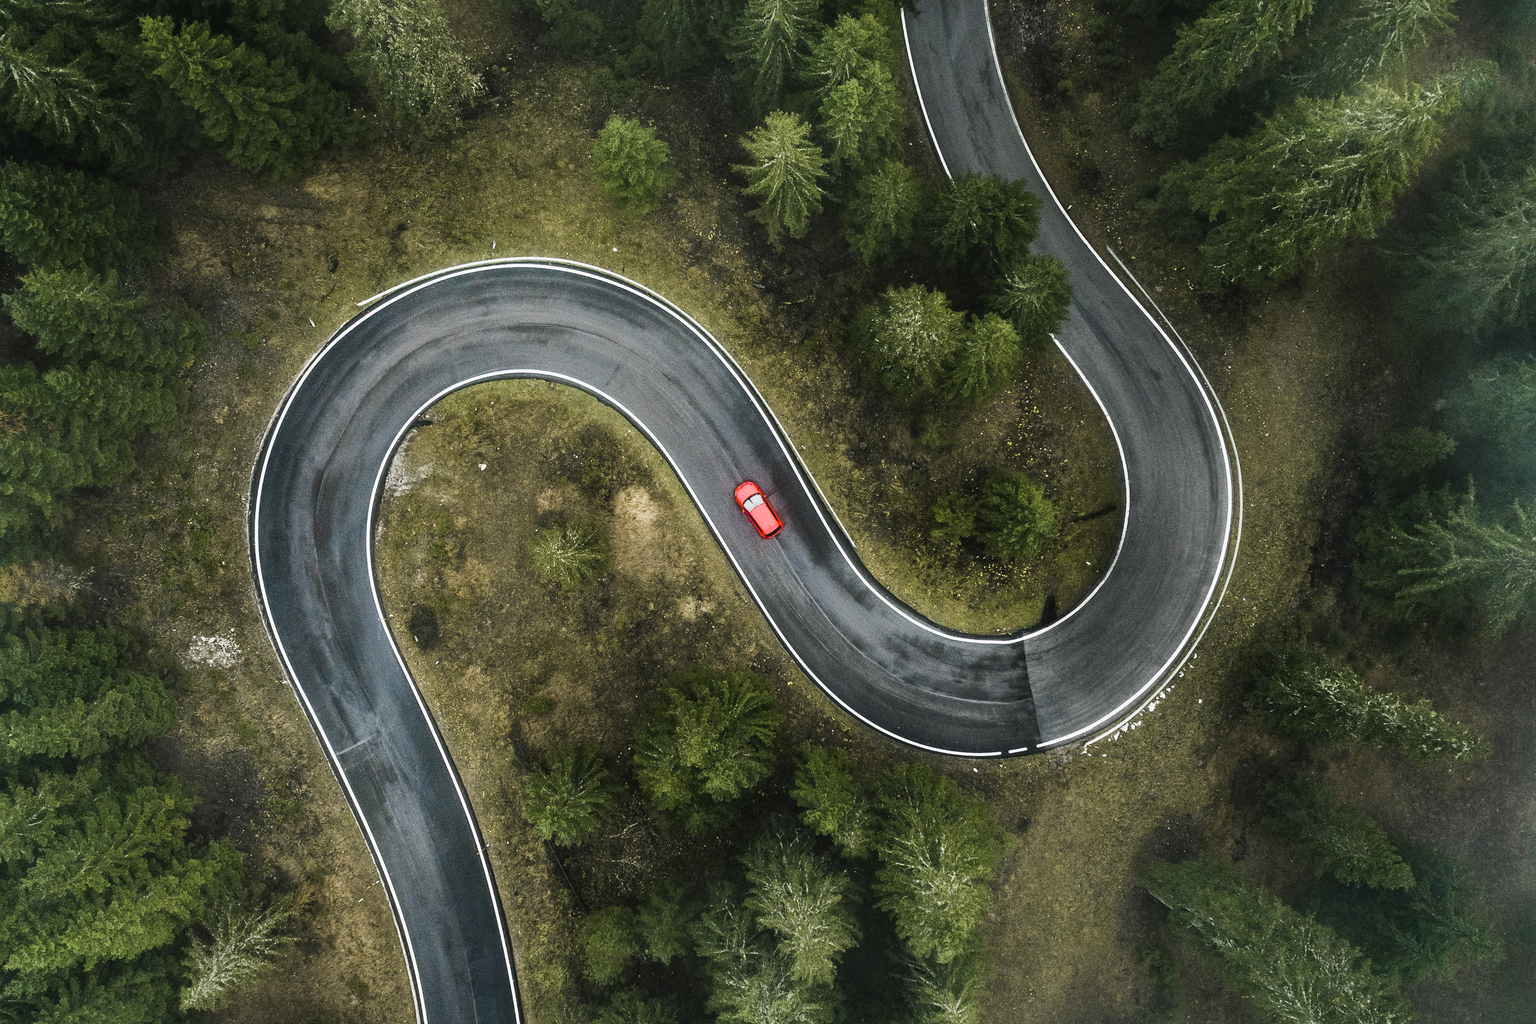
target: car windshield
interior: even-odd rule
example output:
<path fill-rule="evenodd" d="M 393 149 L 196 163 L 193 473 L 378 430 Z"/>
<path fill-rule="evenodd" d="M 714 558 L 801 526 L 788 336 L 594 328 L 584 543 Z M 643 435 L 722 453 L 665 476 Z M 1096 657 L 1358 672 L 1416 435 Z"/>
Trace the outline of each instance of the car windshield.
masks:
<path fill-rule="evenodd" d="M 746 499 L 743 505 L 744 509 L 750 511 L 754 509 L 764 501 L 761 495 L 754 494 Z"/>

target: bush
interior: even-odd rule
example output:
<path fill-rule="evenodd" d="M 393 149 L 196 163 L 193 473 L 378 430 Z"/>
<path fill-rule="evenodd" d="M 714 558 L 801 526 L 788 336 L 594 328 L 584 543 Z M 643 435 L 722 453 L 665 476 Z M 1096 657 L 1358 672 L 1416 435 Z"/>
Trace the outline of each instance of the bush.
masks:
<path fill-rule="evenodd" d="M 608 121 L 596 140 L 593 157 L 599 184 L 608 195 L 634 212 L 643 214 L 652 210 L 677 176 L 670 165 L 668 146 L 656 137 L 652 129 L 633 120 L 615 114 Z"/>
<path fill-rule="evenodd" d="M 546 528 L 537 532 L 530 546 L 530 553 L 535 571 L 545 582 L 559 586 L 562 590 L 569 591 L 590 583 L 607 568 L 609 557 L 607 545 L 595 527 L 577 524 Z"/>

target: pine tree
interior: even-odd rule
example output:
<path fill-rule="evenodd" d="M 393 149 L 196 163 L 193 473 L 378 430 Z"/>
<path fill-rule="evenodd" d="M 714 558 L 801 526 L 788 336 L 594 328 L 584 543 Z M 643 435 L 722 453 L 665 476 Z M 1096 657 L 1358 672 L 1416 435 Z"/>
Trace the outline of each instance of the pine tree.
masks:
<path fill-rule="evenodd" d="M 871 173 L 859 179 L 845 215 L 844 236 L 866 266 L 890 257 L 914 237 L 919 213 L 924 205 L 923 186 L 916 172 L 910 166 L 893 159 L 886 159 Z"/>
<path fill-rule="evenodd" d="M 992 312 L 968 323 L 962 335 L 960 345 L 943 386 L 943 395 L 948 401 L 979 406 L 992 399 L 1012 381 L 1023 359 L 1019 336 L 1012 324 Z"/>
<path fill-rule="evenodd" d="M 610 906 L 589 914 L 582 923 L 581 935 L 584 957 L 584 972 L 589 979 L 600 985 L 609 985 L 618 980 L 639 952 L 635 932 L 633 911 L 623 906 Z"/>
<path fill-rule="evenodd" d="M 1403 261 L 1407 289 L 1403 302 L 1416 321 L 1444 334 L 1486 337 L 1489 333 L 1529 324 L 1536 315 L 1536 169 L 1494 176 L 1483 164 L 1458 165 L 1449 186 L 1436 196 L 1436 207 L 1424 239 Z"/>
<path fill-rule="evenodd" d="M 640 723 L 636 735 L 634 768 L 637 780 L 657 808 L 680 814 L 688 831 L 696 833 L 720 822 L 729 812 L 729 804 L 764 780 L 772 769 L 772 746 L 782 720 L 766 680 L 747 672 L 722 673 L 695 668 L 673 676 Z"/>
<path fill-rule="evenodd" d="M 1002 277 L 999 287 L 987 298 L 990 308 L 1005 318 L 1015 327 L 1022 348 L 1035 351 L 1048 347 L 1052 334 L 1066 318 L 1071 305 L 1072 291 L 1065 265 L 1055 257 L 1047 255 L 1031 255 L 1016 261 Z"/>
<path fill-rule="evenodd" d="M 355 44 L 347 58 L 374 90 L 389 119 L 409 134 L 426 139 L 459 127 L 461 114 L 485 89 L 461 45 L 452 35 L 438 0 L 335 0 L 325 23 L 334 30 L 349 32 Z"/>
<path fill-rule="evenodd" d="M 676 79 L 719 54 L 732 36 L 740 5 L 728 0 L 645 0 L 639 23 L 640 33 L 659 53 L 668 75 Z"/>
<path fill-rule="evenodd" d="M 1002 835 L 983 803 L 961 793 L 953 782 L 920 765 L 901 765 L 881 779 L 880 807 L 884 821 L 879 849 L 881 863 L 875 887 L 879 907 L 892 915 L 898 936 L 912 956 L 945 965 L 968 951 L 991 898 L 990 883 L 1003 853 Z"/>
<path fill-rule="evenodd" d="M 205 347 L 209 331 L 203 319 L 179 301 L 154 301 L 150 296 L 130 294 L 120 288 L 115 270 L 103 277 L 86 270 L 37 270 L 22 278 L 23 290 L 3 297 L 14 323 L 36 339 L 39 350 L 57 354 L 76 366 L 98 358 L 120 369 L 172 374 L 186 366 Z"/>
<path fill-rule="evenodd" d="M 567 524 L 545 528 L 537 532 L 530 546 L 530 557 L 536 572 L 541 578 L 565 591 L 571 591 L 592 582 L 605 571 L 609 563 L 609 550 L 605 540 L 595 527 L 585 524 Z"/>
<path fill-rule="evenodd" d="M 165 429 L 179 412 L 179 392 L 156 378 L 93 364 L 84 368 L 66 366 L 40 375 L 32 366 L 0 367 L 0 537 L 43 524 L 55 526 L 68 514 L 62 500 L 77 487 L 115 483 L 134 468 L 132 441 L 141 431 Z"/>
<path fill-rule="evenodd" d="M 1461 499 L 1448 501 L 1449 508 L 1443 515 L 1430 514 L 1408 525 L 1395 525 L 1368 547 L 1367 562 L 1361 573 L 1366 584 L 1391 592 L 1396 611 L 1407 618 L 1428 609 L 1470 602 L 1482 612 L 1484 632 L 1495 636 L 1536 611 L 1536 510 L 1515 501 L 1502 520 L 1485 521 L 1472 491 Z"/>
<path fill-rule="evenodd" d="M 801 63 L 819 12 L 820 0 L 748 0 L 736 28 L 735 53 L 739 76 L 746 84 L 754 104 L 759 111 L 773 110 L 780 102 L 786 83 L 793 80 Z"/>
<path fill-rule="evenodd" d="M 533 768 L 525 783 L 525 817 L 540 839 L 566 846 L 579 844 L 594 835 L 600 826 L 599 815 L 611 798 L 607 772 L 600 753 L 595 747 L 561 744 L 554 748 L 546 765 Z"/>
<path fill-rule="evenodd" d="M 1536 359 L 1506 355 L 1497 356 L 1475 368 L 1463 383 L 1449 393 L 1443 403 L 1448 427 L 1458 435 L 1472 437 L 1501 448 L 1522 459 L 1536 448 Z"/>
<path fill-rule="evenodd" d="M 619 992 L 599 1013 L 592 1024 L 679 1024 L 677 1013 L 668 1003 L 645 998 L 639 991 L 631 989 Z"/>
<path fill-rule="evenodd" d="M 1445 34 L 1456 19 L 1452 11 L 1456 0 L 1354 0 L 1341 6 L 1346 13 L 1321 31 L 1321 38 L 1310 39 L 1302 54 L 1298 67 L 1287 75 L 1292 91 L 1315 96 L 1338 94 L 1362 82 L 1402 70 L 1409 58 L 1438 36 Z"/>
<path fill-rule="evenodd" d="M 224 900 L 206 919 L 209 940 L 196 939 L 188 955 L 189 984 L 181 991 L 180 1004 L 182 1009 L 214 1009 L 230 994 L 251 984 L 261 976 L 281 953 L 296 942 L 296 938 L 281 931 L 292 916 L 293 904 L 285 899 L 263 904 L 246 901 Z"/>
<path fill-rule="evenodd" d="M 1273 0 L 1261 4 L 1246 0 L 1217 0 L 1198 21 L 1180 29 L 1174 51 L 1160 63 L 1156 76 L 1145 85 L 1137 105 L 1137 119 L 1132 133 L 1166 145 L 1196 118 L 1211 116 L 1217 103 L 1249 69 L 1279 57 L 1281 50 L 1313 7 L 1313 0 Z"/>
<path fill-rule="evenodd" d="M 820 130 L 831 145 L 830 161 L 835 168 L 842 167 L 853 173 L 860 173 L 878 164 L 899 142 L 904 105 L 889 71 L 883 65 L 871 64 L 860 77 L 847 80 L 827 90 L 820 106 Z"/>
<path fill-rule="evenodd" d="M 607 194 L 634 212 L 643 214 L 652 210 L 677 176 L 669 162 L 669 151 L 666 143 L 656 137 L 654 130 L 634 120 L 613 114 L 599 134 L 594 147 L 594 163 L 599 184 Z"/>
<path fill-rule="evenodd" d="M 855 327 L 856 345 L 864 363 L 882 387 L 899 403 L 911 404 L 938 393 L 945 383 L 948 369 L 962 342 L 965 315 L 951 309 L 946 295 L 916 284 L 903 288 L 889 287 L 882 298 L 862 311 Z"/>
<path fill-rule="evenodd" d="M 851 80 L 866 77 L 873 66 L 888 70 L 895 65 L 896 57 L 886 30 L 873 14 L 866 13 L 857 18 L 844 14 L 831 26 L 827 27 L 813 48 L 803 76 L 823 98 L 837 87 Z"/>
<path fill-rule="evenodd" d="M 1351 668 L 1333 666 L 1304 651 L 1282 652 L 1259 676 L 1258 686 L 1247 707 L 1279 733 L 1315 742 L 1360 740 L 1379 747 L 1399 750 L 1411 757 L 1423 760 L 1441 757 L 1464 761 L 1487 753 L 1487 743 L 1468 728 L 1435 711 L 1427 699 L 1411 704 L 1396 694 L 1372 691 Z"/>
<path fill-rule="evenodd" d="M 275 63 L 226 35 L 214 35 L 207 23 L 186 23 L 178 34 L 170 17 L 141 17 L 141 48 L 156 65 L 154 72 L 180 101 L 199 113 L 202 133 L 235 165 L 277 179 L 307 169 L 322 146 L 344 132 L 346 97 L 320 82 L 302 82 L 297 71 L 280 62 Z"/>
<path fill-rule="evenodd" d="M 1037 233 L 1041 200 L 1028 191 L 1022 181 L 1006 181 L 999 177 L 970 174 L 953 180 L 940 194 L 935 205 L 932 241 L 939 261 L 947 266 L 965 268 L 968 273 L 987 275 L 999 273 L 1028 257 L 1028 246 Z"/>
<path fill-rule="evenodd" d="M 1392 216 L 1395 200 L 1412 182 L 1423 161 L 1437 146 L 1443 124 L 1459 109 L 1463 81 L 1473 90 L 1482 89 L 1486 68 L 1478 66 L 1437 80 L 1427 89 L 1414 87 L 1402 94 L 1374 84 L 1340 99 L 1301 99 L 1276 113 L 1249 137 L 1222 140 L 1194 167 L 1174 168 L 1169 178 L 1189 181 L 1191 208 L 1221 223 L 1201 246 L 1208 268 L 1216 278 L 1255 287 L 1300 275 L 1335 244 L 1352 237 L 1371 237 Z"/>
<path fill-rule="evenodd" d="M 815 854 L 802 836 L 770 833 L 756 841 L 742 858 L 750 891 L 743 904 L 756 915 L 758 925 L 777 934 L 777 951 L 788 960 L 790 978 L 800 986 L 832 985 L 842 953 L 858 944 L 861 935 L 851 907 L 853 884 L 847 873 L 834 868 L 826 859 Z"/>
<path fill-rule="evenodd" d="M 1408 889 L 1416 884 L 1413 873 L 1383 829 L 1371 818 L 1341 804 L 1331 793 L 1298 778 L 1288 785 L 1275 787 L 1271 794 L 1271 804 L 1277 816 L 1263 822 L 1266 828 L 1296 843 L 1304 860 L 1309 861 L 1317 878 L 1329 873 L 1346 885 L 1366 885 L 1374 889 Z"/>
<path fill-rule="evenodd" d="M 166 730 L 174 719 L 173 707 L 160 678 L 135 670 L 129 665 L 135 648 L 125 635 L 114 632 L 71 632 L 44 630 L 0 639 L 0 722 L 4 722 L 4 739 L 0 743 L 0 767 L 10 772 L 28 758 L 82 758 L 102 754 L 116 746 L 137 744 Z"/>
<path fill-rule="evenodd" d="M 130 265 L 147 256 L 154 234 L 154 220 L 134 193 L 111 182 L 84 174 L 7 161 L 0 165 L 0 247 L 32 270 L 89 267 L 100 270 Z"/>
<path fill-rule="evenodd" d="M 802 746 L 802 761 L 794 777 L 793 799 L 804 809 L 801 820 L 814 831 L 830 839 L 844 856 L 861 857 L 870 851 L 874 838 L 875 823 L 864 788 L 855 776 L 851 760 L 845 751 L 807 745 Z"/>
<path fill-rule="evenodd" d="M 674 882 L 664 882 L 648 891 L 645 902 L 637 909 L 635 919 L 636 931 L 643 941 L 646 957 L 664 964 L 669 964 L 678 957 L 687 955 L 691 946 L 690 930 L 697 915 L 697 907 L 682 887 Z"/>
<path fill-rule="evenodd" d="M 102 151 L 119 152 L 136 142 L 136 132 L 118 111 L 116 102 L 103 94 L 103 84 L 86 75 L 78 58 L 62 65 L 51 60 L 47 40 L 28 46 L 19 27 L 12 25 L 0 32 L 0 102 L 10 122 L 48 142 L 69 147 L 85 132 L 89 131 Z"/>
<path fill-rule="evenodd" d="M 1000 560 L 1016 560 L 1036 554 L 1057 535 L 1057 517 L 1055 508 L 1045 495 L 1042 485 L 1022 473 L 1008 468 L 991 473 L 983 486 L 977 508 L 977 517 L 989 555 Z"/>
<path fill-rule="evenodd" d="M 1253 1002 L 1266 1017 L 1282 1024 L 1404 1024 L 1411 1019 L 1410 1007 L 1395 986 L 1373 973 L 1358 951 L 1329 928 L 1290 909 L 1271 893 L 1245 882 L 1231 869 L 1198 860 L 1172 864 L 1158 861 L 1142 873 L 1142 886 L 1170 910 L 1170 924 L 1213 957 L 1229 984 Z"/>
<path fill-rule="evenodd" d="M 784 235 L 798 239 L 808 232 L 811 215 L 820 211 L 824 192 L 818 182 L 827 177 L 823 153 L 810 139 L 810 127 L 796 115 L 775 111 L 767 116 L 764 124 L 743 138 L 741 143 L 754 163 L 734 166 L 735 171 L 746 176 L 749 182 L 742 194 L 760 198 L 760 206 L 751 214 L 767 228 L 770 243 L 780 249 Z"/>

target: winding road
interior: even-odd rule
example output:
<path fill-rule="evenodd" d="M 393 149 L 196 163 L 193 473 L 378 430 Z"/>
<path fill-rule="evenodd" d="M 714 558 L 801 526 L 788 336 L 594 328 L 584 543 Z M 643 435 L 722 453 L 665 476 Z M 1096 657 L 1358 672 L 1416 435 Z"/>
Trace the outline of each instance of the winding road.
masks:
<path fill-rule="evenodd" d="M 925 0 L 921 16 L 905 18 L 909 54 L 935 143 L 950 174 L 980 171 L 1024 179 L 1047 199 L 1038 246 L 1064 259 L 1077 296 L 1057 342 L 1096 396 L 1115 430 L 1124 465 L 1123 531 L 1115 560 L 1091 595 L 1048 627 L 1009 637 L 960 636 L 929 622 L 891 598 L 864 570 L 779 423 L 731 357 L 689 316 L 646 288 L 597 268 L 551 260 L 504 260 L 451 268 L 392 289 L 341 328 L 301 374 L 275 416 L 253 474 L 249 529 L 258 596 L 275 647 L 363 830 L 396 916 L 421 1022 L 520 1021 L 512 951 L 478 828 L 445 745 L 392 639 L 372 573 L 373 522 L 385 475 L 402 437 L 420 413 L 453 390 L 487 379 L 535 377 L 579 387 L 620 411 L 664 453 L 773 629 L 806 672 L 852 716 L 905 743 L 943 753 L 980 757 L 1028 753 L 1101 734 L 1153 699 L 1189 653 L 1228 571 L 1234 512 L 1234 467 L 1217 406 L 1187 351 L 1162 331 L 1082 238 L 1051 195 L 1020 136 L 997 69 L 983 0 Z M 788 524 L 777 540 L 762 542 L 731 499 L 732 487 L 746 477 L 760 483 Z"/>

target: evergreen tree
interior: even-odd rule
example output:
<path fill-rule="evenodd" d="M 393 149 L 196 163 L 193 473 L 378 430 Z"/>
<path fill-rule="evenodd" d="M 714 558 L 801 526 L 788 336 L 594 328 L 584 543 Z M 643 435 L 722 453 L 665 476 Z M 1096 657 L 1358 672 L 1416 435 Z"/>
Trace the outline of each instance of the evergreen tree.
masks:
<path fill-rule="evenodd" d="M 594 835 L 600 826 L 599 815 L 611 798 L 607 771 L 597 748 L 563 743 L 555 747 L 545 765 L 536 767 L 526 776 L 524 816 L 540 839 L 566 846 L 579 844 Z"/>
<path fill-rule="evenodd" d="M 786 83 L 793 80 L 801 63 L 819 12 L 820 0 L 748 0 L 736 28 L 735 53 L 739 77 L 745 82 L 756 109 L 763 111 L 771 110 L 780 103 Z"/>
<path fill-rule="evenodd" d="M 1536 315 L 1536 169 L 1496 177 L 1480 162 L 1469 168 L 1459 164 L 1449 186 L 1438 194 L 1430 228 L 1414 253 L 1403 261 L 1407 287 L 1403 302 L 1416 321 L 1444 334 L 1484 337 L 1495 331 L 1529 324 Z"/>
<path fill-rule="evenodd" d="M 979 1024 L 980 1016 L 976 990 L 980 972 L 980 957 L 971 953 L 942 964 L 914 958 L 907 959 L 908 983 L 916 1013 L 913 1024 Z"/>
<path fill-rule="evenodd" d="M 632 989 L 619 992 L 597 1016 L 592 1024 L 679 1024 L 679 1019 L 675 1010 L 665 1002 L 645 998 L 640 992 Z"/>
<path fill-rule="evenodd" d="M 116 746 L 137 744 L 168 729 L 175 715 L 161 679 L 131 668 L 134 645 L 126 635 L 114 632 L 71 632 L 45 630 L 0 638 L 0 720 L 5 723 L 4 740 L 0 742 L 0 768 L 9 773 L 25 760 L 36 758 L 83 758 L 102 754 Z"/>
<path fill-rule="evenodd" d="M 640 34 L 659 52 L 667 74 L 675 79 L 722 52 L 727 40 L 733 37 L 735 23 L 740 5 L 728 0 L 645 0 L 639 23 Z"/>
<path fill-rule="evenodd" d="M 1356 573 L 1367 586 L 1390 593 L 1396 613 L 1407 618 L 1438 609 L 1454 610 L 1469 602 L 1481 612 L 1485 634 L 1497 635 L 1536 611 L 1536 512 L 1515 501 L 1502 520 L 1485 521 L 1472 491 L 1459 499 L 1444 493 L 1440 501 L 1417 500 L 1408 504 L 1423 509 L 1364 531 L 1366 558 Z"/>
<path fill-rule="evenodd" d="M 485 89 L 458 40 L 452 36 L 438 0 L 334 0 L 326 23 L 332 30 L 349 32 L 355 45 L 347 57 L 370 85 L 390 119 L 410 135 L 427 138 L 458 128 L 461 114 Z"/>
<path fill-rule="evenodd" d="M 226 35 L 214 35 L 207 23 L 186 23 L 177 34 L 170 16 L 155 18 L 141 17 L 141 47 L 150 59 L 157 62 L 154 72 L 180 101 L 199 113 L 202 132 L 233 164 L 277 179 L 307 169 L 323 145 L 346 132 L 346 97 L 320 82 L 302 82 L 297 71 L 280 62 L 275 63 Z"/>
<path fill-rule="evenodd" d="M 1213 114 L 1217 103 L 1249 69 L 1280 57 L 1281 49 L 1313 7 L 1313 0 L 1275 0 L 1263 4 L 1246 0 L 1217 0 L 1199 20 L 1180 29 L 1174 51 L 1160 63 L 1156 76 L 1146 84 L 1137 103 L 1137 118 L 1132 134 L 1165 144 L 1173 140 L 1191 121 Z"/>
<path fill-rule="evenodd" d="M 1448 427 L 1459 436 L 1471 437 L 1506 450 L 1513 457 L 1523 460 L 1536 448 L 1536 358 L 1500 355 L 1474 369 L 1463 383 L 1449 393 L 1443 403 Z"/>
<path fill-rule="evenodd" d="M 948 369 L 963 340 L 965 315 L 951 309 L 946 295 L 916 284 L 903 288 L 889 287 L 881 299 L 862 310 L 855 325 L 855 343 L 865 365 L 884 389 L 899 403 L 911 404 L 938 393 L 946 382 Z"/>
<path fill-rule="evenodd" d="M 598 985 L 609 985 L 617 981 L 638 954 L 639 949 L 635 934 L 633 913 L 628 907 L 611 906 L 589 914 L 582 923 L 581 938 L 584 955 L 584 970 L 587 977 Z"/>
<path fill-rule="evenodd" d="M 874 838 L 875 823 L 864 788 L 855 776 L 851 760 L 845 751 L 806 744 L 802 748 L 802 761 L 794 777 L 793 799 L 803 808 L 802 821 L 815 832 L 830 839 L 844 856 L 861 857 L 870 851 Z"/>
<path fill-rule="evenodd" d="M 613 114 L 599 134 L 594 147 L 594 162 L 599 184 L 608 195 L 637 213 L 646 213 L 655 207 L 664 192 L 672 185 L 676 175 L 669 162 L 668 146 L 656 137 L 654 130 L 634 120 Z"/>
<path fill-rule="evenodd" d="M 832 90 L 848 81 L 866 77 L 874 66 L 888 70 L 895 65 L 896 57 L 888 33 L 873 14 L 866 13 L 857 18 L 844 14 L 831 26 L 825 29 L 812 51 L 805 69 L 805 78 L 824 99 Z"/>
<path fill-rule="evenodd" d="M 948 401 L 979 406 L 992 399 L 1012 381 L 1023 359 L 1019 336 L 1012 324 L 992 312 L 983 317 L 967 324 L 957 353 L 943 385 L 943 395 Z"/>
<path fill-rule="evenodd" d="M 674 675 L 638 725 L 635 747 L 635 778 L 657 808 L 679 814 L 688 831 L 696 833 L 721 822 L 729 812 L 729 804 L 767 777 L 772 768 L 772 746 L 782 721 L 766 679 L 743 671 L 724 673 L 695 668 Z"/>
<path fill-rule="evenodd" d="M 1466 727 L 1436 712 L 1426 699 L 1410 705 L 1396 694 L 1371 691 L 1349 667 L 1335 667 L 1303 651 L 1281 653 L 1259 676 L 1258 686 L 1247 707 L 1281 734 L 1318 742 L 1337 742 L 1356 739 L 1381 747 L 1397 749 L 1418 760 L 1444 757 L 1462 761 L 1487 753 L 1487 743 Z"/>
<path fill-rule="evenodd" d="M 40 524 L 57 525 L 68 513 L 61 500 L 77 487 L 114 483 L 134 468 L 131 440 L 143 430 L 164 430 L 178 413 L 178 393 L 155 378 L 94 364 L 84 368 L 66 366 L 40 375 L 32 366 L 0 366 L 0 538 Z"/>
<path fill-rule="evenodd" d="M 912 956 L 945 965 L 968 952 L 991 897 L 990 882 L 1003 853 L 1003 835 L 980 800 L 963 795 L 953 782 L 918 764 L 896 766 L 882 778 L 879 805 L 884 819 L 879 850 L 881 864 L 876 880 L 877 906 L 893 915 L 897 934 Z"/>
<path fill-rule="evenodd" d="M 764 124 L 743 138 L 742 145 L 753 162 L 747 165 L 735 165 L 734 169 L 747 177 L 749 183 L 742 194 L 760 198 L 760 206 L 751 214 L 767 228 L 770 244 L 780 249 L 784 235 L 799 239 L 808 232 L 811 214 L 820 212 L 824 193 L 819 181 L 827 176 L 824 169 L 825 159 L 820 149 L 810 141 L 810 127 L 796 115 L 776 110 L 768 115 Z"/>
<path fill-rule="evenodd" d="M 274 959 L 296 942 L 296 938 L 282 931 L 292 915 L 293 905 L 284 899 L 262 905 L 248 898 L 244 900 L 227 899 L 205 917 L 209 941 L 195 940 L 188 957 L 189 984 L 182 991 L 180 1005 L 182 1009 L 214 1009 L 228 995 L 253 983 L 270 967 Z"/>
<path fill-rule="evenodd" d="M 648 891 L 645 902 L 636 911 L 635 923 L 637 933 L 643 941 L 646 957 L 664 964 L 669 964 L 678 957 L 687 955 L 691 947 L 690 930 L 697 915 L 697 908 L 682 887 L 673 882 L 664 882 Z"/>
<path fill-rule="evenodd" d="M 133 192 L 105 180 L 92 178 L 81 172 L 71 172 L 7 161 L 0 165 L 0 247 L 31 270 L 88 267 L 99 270 L 128 265 L 146 256 L 154 234 L 154 220 Z"/>
<path fill-rule="evenodd" d="M 103 277 L 86 270 L 37 270 L 22 278 L 23 290 L 3 297 L 14 323 L 33 337 L 42 351 L 59 355 L 75 365 L 98 359 L 123 370 L 145 370 L 154 373 L 173 373 L 185 367 L 205 347 L 209 331 L 203 319 L 179 301 L 155 303 L 149 296 L 129 294 L 120 288 L 115 270 Z"/>
<path fill-rule="evenodd" d="M 1023 349 L 1035 351 L 1048 347 L 1053 332 L 1065 321 L 1071 304 L 1072 292 L 1067 270 L 1058 258 L 1047 255 L 1031 255 L 1016 261 L 1002 277 L 999 287 L 989 297 L 989 307 L 1012 323 Z"/>
<path fill-rule="evenodd" d="M 857 174 L 875 165 L 899 143 L 904 106 L 889 71 L 881 65 L 871 65 L 864 74 L 834 86 L 827 91 L 820 106 L 820 130 L 831 146 L 830 161 L 834 168 L 843 168 Z"/>
<path fill-rule="evenodd" d="M 1247 138 L 1221 140 L 1196 166 L 1184 165 L 1169 172 L 1168 187 L 1189 187 L 1191 208 L 1220 223 L 1201 247 L 1209 270 L 1216 278 L 1255 287 L 1299 275 L 1336 244 L 1350 237 L 1371 237 L 1392 215 L 1396 198 L 1411 184 L 1423 161 L 1437 145 L 1443 124 L 1459 109 L 1463 82 L 1473 91 L 1482 89 L 1488 69 L 1479 66 L 1439 79 L 1426 89 L 1414 87 L 1402 94 L 1374 84 L 1340 99 L 1301 99 L 1278 112 Z"/>
<path fill-rule="evenodd" d="M 530 546 L 530 557 L 536 573 L 546 582 L 559 586 L 561 590 L 570 591 L 589 584 L 605 571 L 609 563 L 609 548 L 596 528 L 586 524 L 567 524 L 545 528 L 537 532 Z"/>
<path fill-rule="evenodd" d="M 854 196 L 845 213 L 844 236 L 866 266 L 888 258 L 908 243 L 914 236 L 919 213 L 924 201 L 922 182 L 913 168 L 896 160 L 886 159 L 872 172 L 859 179 L 855 186 Z"/>
<path fill-rule="evenodd" d="M 1415 886 L 1414 876 L 1383 829 L 1368 816 L 1342 805 L 1332 794 L 1298 778 L 1288 785 L 1273 788 L 1271 802 L 1277 817 L 1264 820 L 1265 827 L 1297 844 L 1304 860 L 1309 861 L 1317 878 L 1329 873 L 1347 885 L 1364 885 L 1374 889 L 1406 889 Z"/>
<path fill-rule="evenodd" d="M 742 859 L 750 889 L 744 905 L 756 915 L 758 926 L 772 930 L 778 936 L 777 950 L 789 963 L 790 978 L 800 986 L 832 985 L 841 955 L 858 943 L 861 934 L 852 911 L 853 884 L 847 873 L 833 868 L 827 860 L 815 854 L 802 836 L 769 833 L 755 842 Z"/>
<path fill-rule="evenodd" d="M 49 58 L 54 40 L 47 36 L 30 46 L 25 43 L 22 31 L 14 23 L 0 32 L 0 107 L 10 122 L 47 142 L 69 147 L 87 130 L 103 151 L 120 151 L 136 142 L 134 129 L 117 110 L 117 104 L 103 93 L 103 85 L 83 71 L 78 57 L 60 65 Z"/>
<path fill-rule="evenodd" d="M 1170 924 L 1214 958 L 1225 979 L 1270 1019 L 1283 1024 L 1405 1024 L 1411 1017 L 1410 1007 L 1394 985 L 1374 974 L 1358 950 L 1327 927 L 1290 909 L 1271 893 L 1245 882 L 1232 869 L 1197 860 L 1174 864 L 1158 861 L 1142 873 L 1142 886 L 1170 910 Z"/>
<path fill-rule="evenodd" d="M 940 194 L 935 205 L 931 242 L 940 263 L 951 268 L 962 268 L 966 275 L 990 280 L 1029 257 L 1028 246 L 1037 233 L 1041 200 L 1028 191 L 1023 181 L 1006 181 L 999 177 L 970 174 L 953 180 Z"/>
<path fill-rule="evenodd" d="M 1350 0 L 1344 3 L 1325 4 L 1318 11 L 1331 7 L 1343 11 L 1321 30 L 1315 29 L 1303 50 L 1297 67 L 1287 75 L 1290 87 L 1297 92 L 1313 96 L 1338 94 L 1366 80 L 1383 77 L 1402 69 L 1413 54 L 1423 49 L 1431 40 L 1447 32 L 1456 18 L 1451 12 L 1456 0 Z"/>
<path fill-rule="evenodd" d="M 1466 963 L 1492 964 L 1504 959 L 1504 950 L 1488 917 L 1484 895 L 1465 862 L 1453 856 L 1424 847 L 1408 845 L 1401 851 L 1417 882 L 1411 889 L 1367 890 L 1342 885 L 1325 887 L 1317 902 L 1322 917 L 1368 955 L 1377 972 L 1388 979 L 1409 984 L 1436 978 L 1450 981 Z"/>
<path fill-rule="evenodd" d="M 1040 484 L 1022 473 L 1006 468 L 992 472 L 983 486 L 976 512 L 989 555 L 1002 560 L 1016 560 L 1034 555 L 1057 535 L 1056 509 L 1046 497 Z"/>

